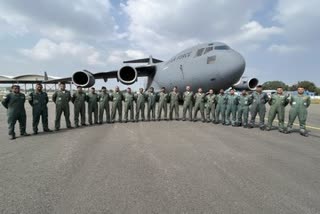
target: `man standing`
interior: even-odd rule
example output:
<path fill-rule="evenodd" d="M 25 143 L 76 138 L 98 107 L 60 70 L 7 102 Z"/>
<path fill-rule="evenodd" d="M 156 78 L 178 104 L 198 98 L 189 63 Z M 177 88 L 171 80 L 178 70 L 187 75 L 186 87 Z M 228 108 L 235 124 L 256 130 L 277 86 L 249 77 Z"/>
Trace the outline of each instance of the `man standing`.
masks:
<path fill-rule="evenodd" d="M 186 90 L 183 95 L 183 115 L 182 120 L 185 121 L 186 119 L 186 115 L 187 109 L 189 112 L 189 121 L 192 121 L 192 115 L 193 101 L 193 97 L 194 95 L 192 91 L 191 92 L 191 88 L 190 86 L 186 86 Z"/>
<path fill-rule="evenodd" d="M 206 105 L 206 116 L 208 124 L 210 122 L 214 122 L 215 120 L 215 111 L 216 99 L 216 95 L 214 93 L 213 89 L 210 89 L 208 93 L 205 98 L 206 102 L 205 107 Z M 212 116 L 212 119 L 210 119 L 210 112 Z"/>
<path fill-rule="evenodd" d="M 151 116 L 152 116 L 152 120 L 155 121 L 155 115 L 156 103 L 156 99 L 157 97 L 155 93 L 154 92 L 154 88 L 152 87 L 150 87 L 147 94 L 147 118 L 149 122 L 151 118 Z M 152 115 L 150 114 L 152 113 Z"/>
<path fill-rule="evenodd" d="M 89 124 L 91 125 L 93 124 L 92 117 L 92 112 L 94 115 L 94 123 L 97 124 L 98 124 L 98 95 L 95 91 L 95 89 L 96 88 L 92 87 L 90 92 L 87 97 L 88 107 L 88 116 Z"/>
<path fill-rule="evenodd" d="M 300 134 L 304 136 L 308 136 L 308 133 L 306 129 L 307 112 L 307 108 L 309 107 L 311 102 L 310 98 L 311 97 L 304 94 L 304 90 L 306 90 L 301 86 L 299 86 L 297 90 L 298 94 L 290 97 L 289 101 L 291 106 L 291 108 L 289 112 L 289 119 L 287 129 L 287 133 L 290 133 L 292 130 L 293 123 L 297 116 L 298 116 L 300 128 Z"/>
<path fill-rule="evenodd" d="M 239 98 L 235 93 L 234 89 L 231 89 L 229 95 L 228 94 L 228 99 L 226 111 L 226 125 L 230 125 L 230 115 L 232 116 L 231 121 L 231 125 L 234 126 L 236 125 L 236 118 L 237 110 L 238 106 Z"/>
<path fill-rule="evenodd" d="M 79 114 L 81 117 L 81 124 L 82 126 L 86 126 L 85 119 L 86 121 L 86 118 L 85 113 L 86 115 L 85 108 L 85 102 L 87 99 L 87 97 L 81 86 L 77 86 L 77 92 L 74 93 L 71 100 L 74 105 L 74 121 L 75 127 L 79 127 Z"/>
<path fill-rule="evenodd" d="M 110 114 L 109 101 L 110 97 L 107 91 L 106 87 L 103 86 L 101 89 L 101 92 L 98 99 L 99 99 L 99 123 L 101 124 L 103 123 L 103 119 L 104 111 L 106 112 L 106 122 L 109 123 L 110 123 Z"/>
<path fill-rule="evenodd" d="M 173 118 L 173 111 L 175 111 L 175 119 L 178 120 L 179 120 L 179 100 L 180 94 L 179 94 L 177 86 L 174 87 L 172 92 L 170 92 L 169 96 L 170 102 L 170 106 L 169 119 L 172 120 Z"/>
<path fill-rule="evenodd" d="M 164 113 L 164 120 L 167 120 L 167 110 L 168 94 L 167 95 L 166 90 L 164 86 L 163 88 L 162 86 L 161 91 L 158 96 L 159 96 L 158 111 L 158 113 L 157 118 L 159 122 L 161 119 L 161 113 L 163 109 Z"/>
<path fill-rule="evenodd" d="M 136 102 L 136 122 L 138 122 L 140 117 L 140 111 L 141 113 L 141 117 L 143 122 L 145 119 L 145 102 L 146 96 L 144 92 L 144 89 L 142 88 L 140 88 L 138 93 L 137 93 L 135 98 Z"/>
<path fill-rule="evenodd" d="M 194 122 L 198 121 L 197 120 L 197 114 L 199 110 L 200 110 L 202 122 L 205 122 L 204 109 L 205 95 L 202 91 L 202 88 L 199 88 L 197 93 L 194 96 L 195 103 L 194 110 Z"/>
<path fill-rule="evenodd" d="M 251 105 L 252 101 L 252 97 L 247 95 L 247 91 L 245 90 L 243 90 L 239 98 L 238 111 L 238 117 L 237 126 L 242 126 L 245 128 L 249 127 L 248 126 L 248 123 L 249 107 Z"/>
<path fill-rule="evenodd" d="M 32 107 L 33 121 L 33 130 L 34 134 L 38 134 L 38 126 L 40 119 L 40 115 L 42 120 L 43 130 L 45 132 L 51 132 L 51 131 L 48 127 L 48 110 L 47 105 L 48 101 L 48 97 L 47 93 L 42 91 L 43 87 L 41 83 L 37 83 L 35 92 L 31 92 L 28 97 L 29 102 Z"/>
<path fill-rule="evenodd" d="M 255 92 L 251 95 L 253 100 L 250 111 L 251 115 L 250 123 L 249 128 L 253 128 L 255 125 L 255 120 L 257 113 L 259 114 L 260 122 L 259 121 L 259 126 L 261 130 L 264 130 L 264 119 L 266 111 L 266 107 L 265 105 L 268 101 L 269 99 L 267 94 L 263 92 L 262 91 L 262 86 L 260 85 L 258 85 Z"/>
<path fill-rule="evenodd" d="M 269 111 L 268 118 L 268 124 L 266 128 L 267 131 L 270 131 L 272 127 L 273 120 L 275 119 L 276 114 L 278 115 L 279 127 L 279 132 L 285 133 L 284 132 L 284 123 L 285 111 L 285 107 L 288 103 L 288 95 L 284 95 L 283 93 L 283 89 L 282 87 L 278 87 L 277 89 L 277 93 L 272 95 L 268 102 L 269 102 L 270 106 L 271 106 Z"/>
<path fill-rule="evenodd" d="M 118 111 L 119 119 L 120 124 L 122 121 L 122 104 L 123 96 L 121 92 L 120 91 L 118 85 L 117 87 L 116 85 L 115 90 L 111 95 L 111 100 L 113 101 L 112 105 L 111 122 L 114 123 L 115 121 L 116 111 Z"/>
<path fill-rule="evenodd" d="M 221 113 L 221 117 L 222 125 L 225 125 L 225 117 L 226 105 L 228 101 L 228 98 L 226 94 L 225 94 L 223 89 L 220 89 L 220 93 L 217 96 L 216 114 L 216 118 L 215 124 L 218 124 L 220 119 L 220 115 Z"/>
<path fill-rule="evenodd" d="M 125 123 L 129 122 L 128 121 L 128 112 L 130 109 L 130 121 L 133 122 L 134 122 L 134 102 L 133 104 L 134 100 L 134 95 L 131 90 L 132 89 L 128 87 L 127 89 L 127 93 L 125 93 L 124 97 L 125 119 Z"/>
<path fill-rule="evenodd" d="M 9 135 L 11 140 L 15 139 L 16 137 L 15 130 L 14 132 L 16 121 L 19 121 L 20 128 L 20 132 L 21 136 L 26 136 L 30 135 L 26 133 L 26 113 L 24 105 L 25 101 L 25 95 L 21 93 L 20 92 L 20 86 L 14 84 L 11 88 L 11 92 L 5 96 L 3 97 L 2 104 L 7 110 L 7 119 L 9 130 Z"/>
<path fill-rule="evenodd" d="M 64 113 L 67 128 L 72 128 L 70 120 L 70 115 L 69 102 L 71 101 L 71 97 L 70 92 L 65 89 L 65 83 L 61 82 L 59 85 L 60 89 L 54 93 L 52 97 L 52 101 L 56 104 L 56 108 L 55 125 L 55 130 L 58 131 L 60 130 L 60 122 L 62 113 Z"/>

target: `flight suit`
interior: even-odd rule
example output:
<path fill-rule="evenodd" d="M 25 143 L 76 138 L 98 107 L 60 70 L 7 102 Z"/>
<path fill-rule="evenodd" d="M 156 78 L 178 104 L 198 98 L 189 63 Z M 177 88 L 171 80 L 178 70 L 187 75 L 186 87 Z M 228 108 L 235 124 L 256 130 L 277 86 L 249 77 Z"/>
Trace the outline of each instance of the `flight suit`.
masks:
<path fill-rule="evenodd" d="M 157 95 L 153 92 L 148 92 L 147 95 L 147 118 L 149 122 L 151 118 L 152 115 L 152 119 L 155 120 L 155 115 L 156 103 Z"/>
<path fill-rule="evenodd" d="M 285 111 L 285 107 L 288 103 L 288 96 L 283 94 L 282 95 L 278 94 L 273 94 L 269 100 L 270 107 L 268 115 L 268 121 L 266 129 L 269 130 L 272 128 L 272 124 L 274 119 L 275 119 L 276 113 L 278 116 L 279 126 L 279 130 L 280 132 L 284 132 L 284 125 Z"/>
<path fill-rule="evenodd" d="M 311 102 L 310 97 L 311 96 L 303 95 L 299 95 L 299 94 L 290 97 L 289 102 L 291 106 L 289 113 L 289 119 L 287 127 L 287 131 L 289 132 L 293 131 L 292 130 L 293 123 L 297 116 L 298 116 L 300 128 L 300 134 L 307 136 L 306 126 L 307 114 L 307 109 L 310 105 Z"/>
<path fill-rule="evenodd" d="M 201 117 L 202 122 L 205 122 L 204 108 L 205 102 L 205 93 L 199 93 L 199 92 L 194 95 L 195 104 L 194 109 L 194 121 L 197 121 L 197 114 L 200 109 Z"/>
<path fill-rule="evenodd" d="M 60 122 L 62 113 L 64 113 L 67 128 L 71 128 L 70 115 L 69 103 L 71 100 L 71 96 L 69 91 L 65 90 L 66 91 L 59 90 L 54 93 L 52 97 L 52 101 L 56 104 L 56 108 L 55 125 L 55 129 L 58 130 L 60 129 Z"/>
<path fill-rule="evenodd" d="M 26 99 L 24 94 L 20 93 L 10 93 L 3 97 L 2 104 L 7 110 L 7 121 L 8 123 L 9 135 L 15 138 L 15 127 L 16 121 L 19 121 L 20 131 L 21 135 L 27 134 L 26 133 L 26 113 L 24 105 Z"/>
<path fill-rule="evenodd" d="M 119 118 L 119 122 L 122 122 L 122 104 L 123 96 L 121 92 L 113 92 L 111 95 L 111 100 L 113 101 L 112 105 L 111 116 L 111 121 L 112 123 L 115 122 L 116 111 L 118 111 Z"/>
<path fill-rule="evenodd" d="M 221 115 L 221 119 L 223 126 L 225 123 L 225 117 L 226 105 L 228 101 L 228 97 L 227 94 L 222 94 L 224 95 L 218 94 L 217 97 L 216 114 L 216 118 L 214 119 L 216 119 L 215 123 L 218 124 L 220 119 L 220 115 Z"/>
<path fill-rule="evenodd" d="M 186 112 L 189 111 L 189 120 L 192 121 L 192 113 L 193 103 L 193 99 L 194 93 L 190 91 L 187 91 L 183 93 L 183 102 L 184 100 L 183 107 L 183 115 L 182 119 L 183 121 L 186 120 Z"/>
<path fill-rule="evenodd" d="M 129 121 L 128 120 L 128 112 L 130 109 L 130 118 L 131 122 L 134 122 L 134 94 L 132 93 L 125 93 L 124 96 L 124 104 L 125 118 L 125 122 Z"/>
<path fill-rule="evenodd" d="M 97 124 L 98 124 L 98 94 L 94 93 L 90 93 L 87 95 L 88 109 L 88 120 L 90 125 L 94 124 L 93 123 L 92 118 L 92 112 L 94 115 L 94 123 Z"/>
<path fill-rule="evenodd" d="M 38 126 L 41 116 L 43 128 L 44 131 L 49 131 L 48 124 L 48 111 L 47 104 L 49 100 L 48 101 L 48 96 L 46 92 L 31 92 L 28 97 L 28 100 L 30 104 L 32 107 L 33 121 L 32 126 L 33 124 L 33 129 L 34 133 L 37 133 L 38 131 Z"/>
<path fill-rule="evenodd" d="M 161 92 L 157 95 L 159 96 L 158 108 L 158 112 L 157 119 L 160 120 L 161 118 L 162 109 L 164 112 L 164 118 L 166 121 L 167 117 L 167 110 L 168 94 L 166 93 Z"/>
<path fill-rule="evenodd" d="M 252 101 L 252 97 L 248 95 L 240 95 L 239 97 L 238 112 L 238 116 L 237 125 L 239 126 L 243 125 L 244 128 L 247 128 L 248 124 L 249 106 L 251 105 Z"/>
<path fill-rule="evenodd" d="M 260 121 L 259 124 L 260 129 L 263 129 L 264 127 L 264 120 L 266 112 L 266 108 L 265 104 L 267 103 L 269 99 L 267 94 L 263 92 L 260 94 L 256 92 L 253 92 L 252 96 L 252 104 L 250 110 L 251 117 L 250 122 L 250 128 L 254 127 L 255 123 L 255 119 L 257 114 L 259 114 Z"/>
<path fill-rule="evenodd" d="M 86 114 L 85 109 L 86 108 L 85 103 L 87 99 L 87 94 L 86 96 L 85 92 L 81 92 L 79 93 L 78 91 L 74 93 L 71 100 L 74 105 L 74 123 L 76 127 L 79 127 L 79 114 L 81 117 L 81 125 L 85 125 L 86 118 Z"/>
<path fill-rule="evenodd" d="M 98 96 L 99 104 L 99 123 L 102 124 L 103 122 L 103 117 L 105 111 L 106 113 L 106 122 L 109 123 L 110 123 L 110 110 L 109 103 L 110 97 L 108 93 L 100 92 L 102 93 Z"/>
<path fill-rule="evenodd" d="M 236 125 L 236 117 L 237 111 L 239 100 L 239 96 L 235 95 L 235 94 L 233 95 L 229 94 L 228 97 L 227 105 L 226 110 L 226 125 L 230 125 L 230 115 L 232 116 L 231 121 L 231 125 L 234 126 Z"/>
<path fill-rule="evenodd" d="M 141 113 L 141 117 L 143 122 L 145 119 L 145 105 L 146 97 L 145 93 L 140 93 L 140 91 L 137 95 L 136 93 L 136 99 L 135 97 L 136 103 L 136 120 L 138 123 L 140 116 L 140 111 Z"/>
<path fill-rule="evenodd" d="M 206 109 L 206 116 L 207 122 L 214 122 L 216 120 L 215 117 L 215 111 L 216 99 L 216 95 L 214 94 L 209 94 L 205 97 L 206 103 L 205 105 Z M 211 112 L 211 116 L 210 118 L 210 114 Z M 211 118 L 212 116 L 212 120 Z"/>
<path fill-rule="evenodd" d="M 178 120 L 179 120 L 179 99 L 180 95 L 179 92 L 172 92 L 174 91 L 170 92 L 169 96 L 170 102 L 170 106 L 169 119 L 172 120 L 173 118 L 173 111 L 175 111 L 175 119 Z"/>

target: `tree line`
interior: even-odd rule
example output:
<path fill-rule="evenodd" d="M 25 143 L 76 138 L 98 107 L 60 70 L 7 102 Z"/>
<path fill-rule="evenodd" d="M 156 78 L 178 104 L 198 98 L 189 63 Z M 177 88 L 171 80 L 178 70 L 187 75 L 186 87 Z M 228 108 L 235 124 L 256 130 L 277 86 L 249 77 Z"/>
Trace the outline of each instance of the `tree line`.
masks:
<path fill-rule="evenodd" d="M 306 90 L 310 92 L 315 92 L 316 95 L 320 95 L 320 88 L 316 86 L 313 82 L 309 81 L 300 81 L 297 83 L 292 85 L 288 85 L 281 81 L 268 81 L 264 83 L 263 84 L 263 90 L 274 90 L 278 88 L 276 87 L 281 87 L 286 91 L 293 91 L 297 90 L 298 86 L 303 86 L 305 89 Z"/>

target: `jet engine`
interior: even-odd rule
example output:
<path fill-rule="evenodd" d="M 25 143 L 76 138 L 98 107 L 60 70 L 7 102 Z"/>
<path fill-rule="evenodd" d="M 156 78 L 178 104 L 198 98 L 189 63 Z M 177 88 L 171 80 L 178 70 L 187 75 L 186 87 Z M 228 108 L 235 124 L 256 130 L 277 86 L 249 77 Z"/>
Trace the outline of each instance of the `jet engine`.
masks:
<path fill-rule="evenodd" d="M 258 85 L 259 81 L 257 78 L 247 78 L 241 77 L 239 81 L 235 84 L 234 83 L 233 88 L 237 89 L 238 90 L 255 90 L 256 86 Z"/>
<path fill-rule="evenodd" d="M 130 66 L 125 66 L 121 68 L 120 69 L 117 73 L 117 77 L 120 82 L 126 85 L 130 85 L 137 81 L 138 74 L 135 68 Z"/>
<path fill-rule="evenodd" d="M 72 81 L 75 85 L 80 86 L 86 88 L 88 88 L 94 85 L 95 83 L 95 79 L 92 73 L 88 71 L 84 70 L 85 71 L 78 71 L 73 73 L 72 77 Z"/>

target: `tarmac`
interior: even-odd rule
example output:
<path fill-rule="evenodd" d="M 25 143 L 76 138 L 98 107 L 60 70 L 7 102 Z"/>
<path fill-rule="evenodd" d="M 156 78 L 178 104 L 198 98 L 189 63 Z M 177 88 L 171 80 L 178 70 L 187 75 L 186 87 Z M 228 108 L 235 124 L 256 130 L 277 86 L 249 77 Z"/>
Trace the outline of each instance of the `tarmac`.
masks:
<path fill-rule="evenodd" d="M 297 132 L 289 134 L 282 134 L 275 129 L 271 131 L 261 131 L 257 128 L 251 129 L 211 124 L 213 123 L 171 121 L 106 124 L 74 129 L 65 129 L 65 122 L 62 116 L 62 131 L 47 134 L 42 133 L 41 123 L 39 127 L 40 134 L 27 137 L 19 137 L 18 123 L 16 127 L 18 139 L 10 141 L 7 135 L 6 110 L 0 106 L 0 213 L 126 213 L 275 213 L 320 213 L 320 105 L 310 105 L 307 124 L 310 132 L 309 137 L 303 137 Z M 49 127 L 53 130 L 54 118 L 54 105 L 49 103 Z M 32 133 L 32 120 L 30 107 L 26 103 L 28 119 L 27 132 Z M 73 106 L 71 105 L 71 120 L 73 124 Z"/>

